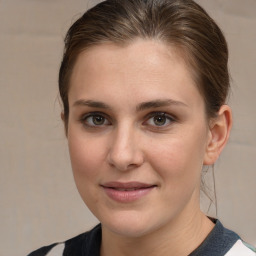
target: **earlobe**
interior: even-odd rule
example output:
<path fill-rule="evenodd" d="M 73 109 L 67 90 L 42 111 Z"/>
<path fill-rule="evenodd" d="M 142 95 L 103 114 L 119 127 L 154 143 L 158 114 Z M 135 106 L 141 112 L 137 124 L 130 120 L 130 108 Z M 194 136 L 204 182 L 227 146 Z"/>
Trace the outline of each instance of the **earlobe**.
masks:
<path fill-rule="evenodd" d="M 61 118 L 64 123 L 64 114 L 65 113 L 61 112 Z"/>
<path fill-rule="evenodd" d="M 228 140 L 230 133 L 232 125 L 232 113 L 230 107 L 227 105 L 222 105 L 218 113 L 217 117 L 211 120 L 209 131 L 209 137 L 205 153 L 204 161 L 204 165 L 211 165 L 215 163 L 226 144 Z"/>
<path fill-rule="evenodd" d="M 67 129 L 67 122 L 65 118 L 65 116 L 63 112 L 61 112 L 61 118 L 63 122 L 65 130 L 65 132 L 66 138 L 68 134 L 66 133 L 68 132 Z"/>

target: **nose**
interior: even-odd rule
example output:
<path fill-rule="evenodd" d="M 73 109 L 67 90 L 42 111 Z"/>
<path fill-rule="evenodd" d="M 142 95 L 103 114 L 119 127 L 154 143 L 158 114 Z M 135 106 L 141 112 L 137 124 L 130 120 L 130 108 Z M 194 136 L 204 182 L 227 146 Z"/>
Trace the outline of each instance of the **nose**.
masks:
<path fill-rule="evenodd" d="M 143 152 L 139 144 L 139 133 L 133 130 L 135 129 L 127 127 L 117 129 L 114 133 L 111 140 L 108 155 L 108 161 L 110 165 L 121 171 L 125 171 L 133 169 L 138 167 L 142 165 L 144 161 L 144 157 Z"/>

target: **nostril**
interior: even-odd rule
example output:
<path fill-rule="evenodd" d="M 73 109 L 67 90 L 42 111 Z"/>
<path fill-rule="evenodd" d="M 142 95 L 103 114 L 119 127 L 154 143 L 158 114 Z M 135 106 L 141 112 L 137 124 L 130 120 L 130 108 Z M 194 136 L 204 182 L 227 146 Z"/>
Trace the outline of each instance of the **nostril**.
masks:
<path fill-rule="evenodd" d="M 133 156 L 129 158 L 119 157 L 115 157 L 111 156 L 108 158 L 108 162 L 110 166 L 115 168 L 118 170 L 122 171 L 126 171 L 134 169 L 140 167 L 143 162 L 143 157 Z"/>
<path fill-rule="evenodd" d="M 113 138 L 111 145 L 109 149 L 107 160 L 112 167 L 114 167 L 119 170 L 124 171 L 130 170 L 136 168 L 142 164 L 144 160 L 143 154 L 141 148 L 140 148 L 132 127 L 126 124 L 126 126 L 120 126 L 117 132 Z"/>

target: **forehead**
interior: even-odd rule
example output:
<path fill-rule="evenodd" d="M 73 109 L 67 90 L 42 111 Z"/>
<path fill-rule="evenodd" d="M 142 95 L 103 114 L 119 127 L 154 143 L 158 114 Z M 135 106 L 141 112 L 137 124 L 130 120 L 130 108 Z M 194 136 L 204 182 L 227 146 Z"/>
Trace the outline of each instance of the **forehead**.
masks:
<path fill-rule="evenodd" d="M 128 68 L 137 67 L 137 65 L 143 64 L 147 63 L 148 68 L 150 64 L 155 68 L 158 64 L 161 67 L 159 64 L 163 64 L 163 59 L 169 63 L 178 62 L 183 62 L 184 66 L 186 66 L 185 63 L 185 50 L 183 50 L 179 47 L 175 45 L 170 46 L 160 41 L 154 40 L 137 39 L 137 40 L 128 43 L 122 44 L 117 44 L 109 42 L 98 44 L 94 46 L 88 48 L 80 53 L 77 58 L 75 65 L 76 69 L 81 63 L 87 61 L 87 65 L 89 63 L 92 68 L 94 64 L 99 66 L 99 60 L 106 62 L 110 65 L 109 67 L 117 61 L 118 61 L 126 66 L 123 67 Z"/>
<path fill-rule="evenodd" d="M 74 98 L 85 97 L 85 94 L 99 97 L 100 93 L 106 96 L 112 97 L 120 92 L 125 91 L 127 97 L 136 94 L 138 98 L 153 97 L 158 94 L 160 96 L 169 92 L 178 98 L 184 91 L 184 96 L 190 97 L 191 95 L 196 93 L 197 89 L 189 69 L 181 53 L 177 48 L 168 46 L 161 42 L 150 40 L 138 40 L 129 44 L 120 46 L 112 43 L 106 43 L 92 47 L 82 52 L 78 57 L 71 76 L 69 97 Z"/>

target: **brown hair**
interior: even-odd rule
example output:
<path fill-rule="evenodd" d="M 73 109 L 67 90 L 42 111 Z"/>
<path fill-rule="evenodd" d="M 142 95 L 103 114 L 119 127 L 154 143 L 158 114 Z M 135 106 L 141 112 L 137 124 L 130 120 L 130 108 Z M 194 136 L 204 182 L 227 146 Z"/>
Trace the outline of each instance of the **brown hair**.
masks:
<path fill-rule="evenodd" d="M 88 48 L 107 42 L 112 42 L 118 44 L 126 44 L 131 42 L 138 38 L 147 39 L 158 40 L 175 47 L 183 54 L 185 60 L 189 65 L 196 83 L 204 99 L 205 103 L 207 116 L 210 118 L 215 116 L 221 106 L 225 103 L 229 89 L 229 74 L 227 65 L 228 57 L 228 53 L 227 44 L 221 30 L 209 15 L 197 4 L 191 0 L 108 0 L 100 3 L 88 11 L 71 26 L 67 33 L 65 40 L 65 49 L 59 73 L 59 90 L 63 105 L 63 111 L 66 130 L 69 113 L 68 93 L 69 89 L 69 82 L 73 67 L 80 52 Z"/>

